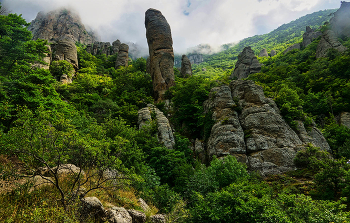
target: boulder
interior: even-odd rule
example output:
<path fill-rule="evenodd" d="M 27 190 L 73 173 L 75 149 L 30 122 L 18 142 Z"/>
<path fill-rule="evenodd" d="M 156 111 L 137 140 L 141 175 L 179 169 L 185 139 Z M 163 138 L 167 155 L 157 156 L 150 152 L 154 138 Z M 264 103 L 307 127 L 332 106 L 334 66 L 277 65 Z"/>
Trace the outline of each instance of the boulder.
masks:
<path fill-rule="evenodd" d="M 72 164 L 63 164 L 58 167 L 53 167 L 50 169 L 54 172 L 57 172 L 58 177 L 59 176 L 72 175 L 72 174 L 76 175 L 80 173 L 81 175 L 85 175 L 85 172 L 78 167 Z M 46 167 L 42 168 L 39 168 L 37 173 L 43 176 L 47 176 L 48 177 L 53 176 L 51 171 Z"/>
<path fill-rule="evenodd" d="M 302 44 L 304 48 L 308 46 L 310 44 L 316 39 L 323 34 L 321 33 L 323 32 L 318 31 L 314 31 L 314 30 L 309 27 L 311 26 L 307 26 L 306 28 L 306 32 L 303 35 L 303 40 Z"/>
<path fill-rule="evenodd" d="M 249 46 L 244 48 L 242 52 L 238 55 L 238 60 L 235 66 L 235 68 L 230 78 L 231 79 L 236 79 L 240 80 L 244 78 L 247 78 L 250 74 L 257 73 L 261 71 L 261 65 L 254 54 L 254 52 Z"/>
<path fill-rule="evenodd" d="M 272 58 L 274 56 L 278 54 L 277 53 L 275 50 L 271 50 L 271 54 L 270 52 Z"/>
<path fill-rule="evenodd" d="M 82 220 L 85 220 L 91 217 L 97 220 L 99 220 L 105 217 L 106 216 L 106 212 L 104 209 L 102 204 L 98 198 L 94 197 L 85 197 L 87 198 L 82 198 L 81 201 L 82 205 L 80 211 L 80 215 Z"/>
<path fill-rule="evenodd" d="M 326 57 L 329 50 L 332 49 L 339 51 L 341 53 L 343 53 L 348 49 L 340 43 L 337 38 L 335 34 L 332 30 L 328 30 L 324 32 L 320 41 L 317 47 L 316 52 L 316 58 Z"/>
<path fill-rule="evenodd" d="M 46 186 L 53 186 L 52 182 L 54 182 L 54 179 L 50 177 L 44 177 L 37 175 L 32 177 L 31 178 L 30 176 L 29 181 L 33 183 L 33 185 L 29 190 L 29 192 L 31 192 L 37 189 L 39 189 Z"/>
<path fill-rule="evenodd" d="M 152 223 L 166 223 L 166 216 L 162 214 L 157 214 L 150 217 Z"/>
<path fill-rule="evenodd" d="M 348 112 L 342 112 L 340 116 L 340 124 L 346 126 L 348 128 L 350 128 L 350 113 Z"/>
<path fill-rule="evenodd" d="M 283 54 L 286 54 L 291 51 L 296 49 L 300 50 L 301 48 L 301 44 L 299 43 L 295 43 L 297 44 L 294 44 L 290 46 L 284 51 L 283 50 Z"/>
<path fill-rule="evenodd" d="M 192 76 L 192 72 L 191 63 L 187 56 L 186 55 L 182 55 L 181 72 L 181 76 L 185 78 L 188 77 Z"/>
<path fill-rule="evenodd" d="M 341 6 L 334 14 L 334 16 L 330 21 L 331 28 L 335 33 L 338 37 L 350 37 L 350 2 L 341 1 Z"/>
<path fill-rule="evenodd" d="M 133 222 L 132 218 L 129 213 L 125 208 L 121 207 L 111 207 L 111 208 L 107 210 L 107 219 L 109 223 L 131 223 Z"/>
<path fill-rule="evenodd" d="M 78 64 L 77 49 L 74 42 L 68 38 L 62 37 L 61 39 L 56 42 L 51 44 L 52 52 L 52 60 L 54 61 L 65 60 L 72 64 L 75 70 L 77 71 L 78 69 Z"/>
<path fill-rule="evenodd" d="M 131 209 L 127 210 L 130 215 L 132 219 L 132 223 L 145 223 L 146 221 L 146 216 L 143 212 Z"/>
<path fill-rule="evenodd" d="M 174 56 L 172 44 L 173 44 L 170 26 L 161 12 L 155 9 L 148 9 L 145 14 L 145 19 L 146 35 L 149 48 L 150 65 L 149 68 L 153 83 L 154 97 L 156 102 L 163 101 L 165 91 L 169 89 L 170 87 L 175 85 L 175 80 L 173 66 L 174 68 Z"/>
<path fill-rule="evenodd" d="M 115 65 L 115 68 L 118 69 L 122 67 L 127 67 L 128 65 L 129 56 L 128 55 L 129 46 L 128 45 L 123 43 L 124 44 L 120 44 L 119 49 L 119 50 Z"/>
<path fill-rule="evenodd" d="M 172 150 L 175 144 L 175 140 L 172 129 L 170 125 L 169 121 L 159 109 L 155 106 L 151 104 L 148 104 L 146 108 L 139 110 L 138 115 L 138 124 L 140 129 L 146 126 L 150 125 L 151 122 L 154 121 L 157 123 L 158 133 L 157 137 L 158 137 L 159 142 L 163 143 L 165 147 Z"/>
<path fill-rule="evenodd" d="M 138 201 L 139 206 L 141 207 L 144 212 L 146 212 L 150 211 L 150 208 L 146 202 L 141 198 L 139 198 Z"/>
<path fill-rule="evenodd" d="M 259 54 L 259 57 L 269 57 L 269 56 L 266 49 L 265 48 L 261 50 Z"/>

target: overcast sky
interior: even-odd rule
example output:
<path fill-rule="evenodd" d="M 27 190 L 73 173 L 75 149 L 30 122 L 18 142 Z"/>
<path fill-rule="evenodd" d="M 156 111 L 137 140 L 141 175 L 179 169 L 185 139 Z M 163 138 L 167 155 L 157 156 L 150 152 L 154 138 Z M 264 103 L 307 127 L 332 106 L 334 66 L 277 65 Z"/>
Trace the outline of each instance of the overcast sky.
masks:
<path fill-rule="evenodd" d="M 180 53 L 184 52 L 187 48 L 195 46 L 201 43 L 207 43 L 214 46 L 218 46 L 227 43 L 236 42 L 244 38 L 260 34 L 265 34 L 275 29 L 282 24 L 287 23 L 300 17 L 313 12 L 326 9 L 340 8 L 340 0 L 0 0 L 5 7 L 14 13 L 21 14 L 29 22 L 34 19 L 39 11 L 49 11 L 61 7 L 70 7 L 76 10 L 80 14 L 83 23 L 99 33 L 102 41 L 112 41 L 119 39 L 123 42 L 133 42 L 144 46 L 148 46 L 145 35 L 144 17 L 145 11 L 149 8 L 154 8 L 160 10 L 167 20 L 171 27 L 175 52 Z"/>

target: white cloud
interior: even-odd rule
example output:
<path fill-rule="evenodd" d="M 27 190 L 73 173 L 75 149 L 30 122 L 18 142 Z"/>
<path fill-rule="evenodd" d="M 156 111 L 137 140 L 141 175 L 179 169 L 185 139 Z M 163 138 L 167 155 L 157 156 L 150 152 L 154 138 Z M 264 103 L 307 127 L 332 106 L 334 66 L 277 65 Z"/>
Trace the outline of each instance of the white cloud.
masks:
<path fill-rule="evenodd" d="M 59 7 L 70 7 L 75 9 L 81 16 L 83 23 L 98 31 L 103 41 L 113 41 L 118 38 L 125 42 L 135 42 L 145 46 L 147 44 L 145 36 L 144 18 L 145 12 L 148 8 L 155 8 L 161 11 L 171 26 L 174 44 L 174 50 L 178 52 L 183 52 L 188 48 L 203 43 L 207 43 L 215 46 L 231 42 L 235 42 L 247 37 L 271 31 L 284 23 L 287 23 L 309 13 L 323 9 L 332 8 L 336 8 L 340 6 L 340 0 L 226 0 L 98 0 L 2 0 L 4 5 L 15 13 L 23 14 L 23 17 L 29 21 L 35 18 L 36 15 L 40 10 L 49 11 Z"/>

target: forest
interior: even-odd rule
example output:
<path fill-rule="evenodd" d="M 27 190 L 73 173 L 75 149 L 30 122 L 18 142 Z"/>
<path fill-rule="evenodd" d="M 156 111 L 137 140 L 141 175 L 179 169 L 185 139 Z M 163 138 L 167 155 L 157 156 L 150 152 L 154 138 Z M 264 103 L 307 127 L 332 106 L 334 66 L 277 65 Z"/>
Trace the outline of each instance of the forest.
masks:
<path fill-rule="evenodd" d="M 114 65 L 117 55 L 110 56 L 102 55 L 94 56 L 86 52 L 85 45 L 77 43 L 79 67 L 71 84 L 62 84 L 58 81 L 60 76 L 74 71 L 74 67 L 65 60 L 52 63 L 49 70 L 32 67 L 33 63 L 45 63 L 42 59 L 47 50 L 45 40 L 32 40 L 32 34 L 26 28 L 29 24 L 18 14 L 0 14 L 0 186 L 0 222 L 81 222 L 81 216 L 77 214 L 81 207 L 79 191 L 84 189 L 84 195 L 98 197 L 104 206 L 112 205 L 143 211 L 137 201 L 141 196 L 151 208 L 146 212 L 147 222 L 151 222 L 150 216 L 158 213 L 165 214 L 168 222 L 349 222 L 350 182 L 350 129 L 337 123 L 337 119 L 342 112 L 350 112 L 350 50 L 343 54 L 331 49 L 325 58 L 316 59 L 316 50 L 320 37 L 306 47 L 283 54 L 282 50 L 294 43 L 301 42 L 305 26 L 325 30 L 330 28 L 326 22 L 334 9 L 314 13 L 282 26 L 269 34 L 248 38 L 218 54 L 205 56 L 204 63 L 192 66 L 193 74 L 190 78 L 182 78 L 178 69 L 174 68 L 176 85 L 166 92 L 166 98 L 172 101 L 172 108 L 168 109 L 163 101 L 154 105 L 169 118 L 175 130 L 175 149 L 168 149 L 158 141 L 156 122 L 140 130 L 138 124 L 138 111 L 150 104 L 154 104 L 152 78 L 146 71 L 146 58 L 141 58 L 131 61 L 127 67 L 115 69 Z M 229 84 L 229 80 L 239 53 L 249 44 L 257 54 L 263 48 L 278 50 L 278 54 L 272 57 L 258 58 L 263 65 L 261 72 L 250 75 L 248 79 L 263 87 L 265 95 L 275 101 L 283 117 L 292 129 L 297 128 L 295 120 L 302 120 L 307 129 L 314 122 L 322 132 L 331 148 L 329 153 L 311 145 L 299 151 L 294 160 L 297 169 L 281 175 L 261 176 L 231 156 L 220 159 L 214 158 L 210 163 L 201 163 L 192 149 L 195 138 L 207 140 L 214 123 L 210 114 L 204 112 L 203 104 L 213 87 Z M 45 169 L 52 173 L 53 177 L 46 177 L 51 183 L 33 191 L 33 182 L 27 179 Z M 53 166 L 73 164 L 81 168 L 76 175 L 59 178 L 59 171 Z M 343 38 L 338 40 L 350 49 L 350 38 Z M 89 216 L 83 222 L 98 222 L 94 216 Z M 101 177 L 111 172 L 112 178 Z"/>

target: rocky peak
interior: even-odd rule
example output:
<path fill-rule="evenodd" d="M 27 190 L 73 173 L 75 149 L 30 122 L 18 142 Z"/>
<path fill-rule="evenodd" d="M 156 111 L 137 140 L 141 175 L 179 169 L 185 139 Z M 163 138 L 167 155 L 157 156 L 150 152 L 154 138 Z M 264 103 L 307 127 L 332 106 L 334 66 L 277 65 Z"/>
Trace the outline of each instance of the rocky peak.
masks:
<path fill-rule="evenodd" d="M 33 20 L 28 28 L 33 34 L 33 39 L 44 39 L 50 41 L 56 41 L 64 36 L 70 38 L 74 42 L 79 42 L 83 44 L 90 44 L 94 42 L 98 39 L 93 32 L 89 32 L 82 23 L 80 17 L 76 14 L 69 10 L 65 9 L 61 9 L 53 11 L 47 13 L 41 12 L 38 13 L 37 17 Z"/>
<path fill-rule="evenodd" d="M 261 50 L 259 54 L 259 57 L 269 57 L 269 56 L 266 49 L 265 48 Z"/>
<path fill-rule="evenodd" d="M 191 63 L 187 56 L 185 55 L 182 56 L 181 71 L 181 76 L 184 77 L 188 77 L 192 76 L 192 72 Z"/>
<path fill-rule="evenodd" d="M 306 31 L 303 35 L 303 44 L 302 42 L 303 47 L 306 47 L 312 42 L 320 36 L 322 35 L 322 32 L 316 31 L 315 31 L 309 26 L 306 27 Z"/>
<path fill-rule="evenodd" d="M 244 78 L 247 78 L 250 74 L 255 73 L 257 73 L 261 71 L 261 65 L 258 60 L 250 46 L 244 48 L 242 52 L 238 55 L 238 60 L 235 66 L 235 68 L 230 78 L 232 79 L 236 79 L 240 80 Z"/>
<path fill-rule="evenodd" d="M 347 49 L 346 47 L 341 44 L 338 40 L 334 31 L 330 30 L 326 30 L 323 34 L 321 39 L 317 47 L 316 52 L 316 58 L 326 57 L 327 56 L 327 52 L 331 49 L 334 49 L 340 52 L 341 53 L 345 52 Z"/>
<path fill-rule="evenodd" d="M 342 37 L 347 36 L 345 37 L 350 37 L 350 2 L 341 1 L 341 7 L 334 13 L 334 17 L 330 20 L 330 22 L 332 29 L 338 37 Z"/>

